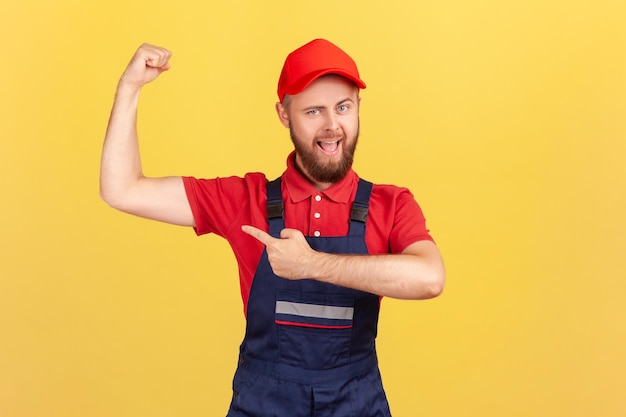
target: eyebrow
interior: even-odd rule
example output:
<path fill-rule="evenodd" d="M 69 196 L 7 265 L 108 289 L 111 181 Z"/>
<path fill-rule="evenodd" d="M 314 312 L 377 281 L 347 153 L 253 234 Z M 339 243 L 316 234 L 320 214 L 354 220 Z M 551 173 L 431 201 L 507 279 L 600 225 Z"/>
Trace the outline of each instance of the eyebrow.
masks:
<path fill-rule="evenodd" d="M 312 105 L 306 107 L 301 110 L 303 111 L 307 111 L 315 109 L 321 109 L 326 108 L 326 106 L 320 105 Z M 353 99 L 349 97 L 348 97 L 338 101 L 335 105 L 335 107 L 345 103 L 348 102 L 354 103 Z"/>

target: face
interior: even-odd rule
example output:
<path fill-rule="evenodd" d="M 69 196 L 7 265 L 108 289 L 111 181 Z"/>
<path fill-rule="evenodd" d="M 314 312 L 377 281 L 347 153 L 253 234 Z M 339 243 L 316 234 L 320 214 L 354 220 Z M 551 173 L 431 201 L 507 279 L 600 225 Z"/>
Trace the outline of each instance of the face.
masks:
<path fill-rule="evenodd" d="M 282 123 L 290 129 L 290 134 L 296 150 L 296 165 L 311 182 L 319 188 L 326 188 L 344 177 L 351 168 L 359 134 L 359 103 L 358 88 L 350 81 L 337 75 L 328 75 L 320 78 L 315 81 L 301 93 L 285 98 L 282 104 L 277 102 L 277 112 Z"/>

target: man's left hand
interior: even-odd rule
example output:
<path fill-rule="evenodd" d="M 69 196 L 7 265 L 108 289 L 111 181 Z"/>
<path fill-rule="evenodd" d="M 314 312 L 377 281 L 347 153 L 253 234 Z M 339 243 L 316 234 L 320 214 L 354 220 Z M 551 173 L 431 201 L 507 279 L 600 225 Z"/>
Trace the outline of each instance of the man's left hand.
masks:
<path fill-rule="evenodd" d="M 282 278 L 293 280 L 310 278 L 307 268 L 311 263 L 313 258 L 317 252 L 312 249 L 301 232 L 295 229 L 284 228 L 281 232 L 280 239 L 275 238 L 263 231 L 253 226 L 245 225 L 241 227 L 244 232 L 255 238 L 265 245 L 267 251 L 270 264 L 275 274 Z"/>

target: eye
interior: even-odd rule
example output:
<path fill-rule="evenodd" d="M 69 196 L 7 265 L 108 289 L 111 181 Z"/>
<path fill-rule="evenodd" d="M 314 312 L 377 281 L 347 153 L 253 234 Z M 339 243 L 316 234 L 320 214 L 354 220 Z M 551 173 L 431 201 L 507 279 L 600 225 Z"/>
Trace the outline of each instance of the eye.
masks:
<path fill-rule="evenodd" d="M 312 109 L 307 111 L 307 114 L 314 116 L 318 115 L 320 112 L 320 110 L 318 109 Z"/>
<path fill-rule="evenodd" d="M 339 106 L 338 106 L 337 110 L 342 113 L 347 112 L 349 108 L 347 105 L 341 105 Z"/>

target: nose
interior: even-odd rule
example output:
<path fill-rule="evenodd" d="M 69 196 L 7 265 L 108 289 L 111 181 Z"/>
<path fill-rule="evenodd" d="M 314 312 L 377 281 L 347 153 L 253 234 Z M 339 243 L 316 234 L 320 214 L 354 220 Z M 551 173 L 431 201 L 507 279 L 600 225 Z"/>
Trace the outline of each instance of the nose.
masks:
<path fill-rule="evenodd" d="M 325 113 L 324 124 L 324 130 L 328 132 L 334 132 L 338 130 L 339 130 L 339 124 L 338 115 L 337 115 L 333 112 L 327 112 Z"/>

